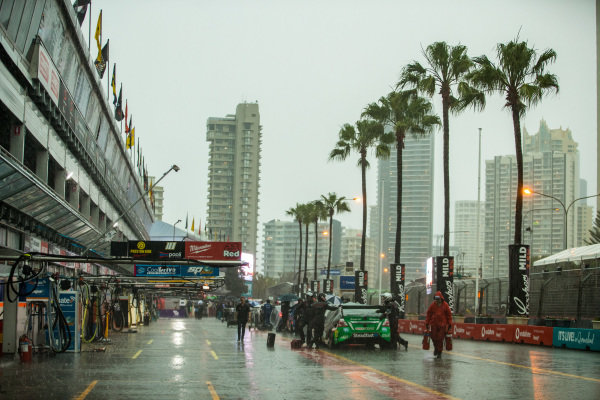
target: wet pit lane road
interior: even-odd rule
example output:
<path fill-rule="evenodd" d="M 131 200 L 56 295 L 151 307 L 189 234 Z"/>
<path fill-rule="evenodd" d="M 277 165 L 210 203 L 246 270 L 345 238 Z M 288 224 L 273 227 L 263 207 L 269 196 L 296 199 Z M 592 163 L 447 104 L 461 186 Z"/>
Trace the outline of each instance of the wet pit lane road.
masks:
<path fill-rule="evenodd" d="M 97 344 L 86 345 L 82 354 L 35 354 L 31 363 L 21 363 L 19 359 L 6 354 L 0 358 L 0 399 L 291 399 L 566 399 L 600 399 L 600 353 L 521 345 L 454 340 L 454 350 L 443 354 L 442 359 L 434 359 L 432 352 L 420 349 L 421 336 L 403 335 L 410 342 L 408 352 L 373 349 L 358 346 L 344 347 L 334 350 L 290 350 L 290 335 L 278 333 L 274 348 L 267 348 L 267 332 L 254 330 L 247 332 L 243 343 L 236 342 L 237 330 L 213 318 L 197 319 L 162 319 L 147 326 L 138 327 L 137 333 L 113 333 L 105 352 L 90 351 L 105 345 Z"/>

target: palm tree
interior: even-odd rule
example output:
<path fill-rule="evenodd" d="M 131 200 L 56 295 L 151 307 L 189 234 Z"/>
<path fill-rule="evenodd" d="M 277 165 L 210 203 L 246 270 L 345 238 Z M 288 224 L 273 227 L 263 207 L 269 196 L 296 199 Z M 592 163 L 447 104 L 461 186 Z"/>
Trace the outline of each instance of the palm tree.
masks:
<path fill-rule="evenodd" d="M 291 208 L 286 211 L 286 214 L 291 216 L 298 222 L 299 226 L 299 245 L 300 249 L 298 263 L 298 283 L 297 281 L 298 289 L 298 293 L 300 293 L 300 289 L 301 287 L 300 283 L 300 279 L 302 271 L 302 266 L 301 262 L 302 258 L 302 225 L 303 209 L 304 205 L 296 203 L 296 207 Z"/>
<path fill-rule="evenodd" d="M 350 208 L 346 202 L 346 198 L 342 196 L 338 198 L 336 194 L 330 192 L 327 196 L 321 195 L 321 199 L 316 201 L 326 210 L 326 212 L 329 218 L 329 247 L 326 279 L 329 280 L 330 276 L 331 257 L 332 249 L 332 240 L 333 234 L 332 229 L 333 221 L 333 217 L 335 213 L 339 214 L 345 212 L 349 212 Z"/>
<path fill-rule="evenodd" d="M 523 194 L 523 157 L 522 152 L 520 118 L 525 115 L 528 108 L 540 102 L 545 95 L 551 91 L 558 93 L 559 89 L 557 78 L 554 74 L 545 73 L 546 66 L 555 61 L 557 55 L 553 49 L 547 49 L 538 57 L 535 49 L 529 48 L 527 42 L 518 42 L 518 37 L 505 44 L 499 43 L 496 48 L 498 64 L 494 64 L 484 55 L 473 59 L 477 67 L 467 75 L 467 79 L 475 88 L 480 89 L 486 93 L 499 93 L 505 96 L 506 102 L 504 106 L 511 110 L 516 151 L 517 173 L 517 194 L 515 212 L 515 225 L 514 244 L 521 243 L 522 208 Z"/>
<path fill-rule="evenodd" d="M 403 159 L 403 150 L 405 146 L 405 138 L 408 133 L 418 136 L 423 136 L 432 132 L 434 128 L 440 125 L 439 116 L 431 114 L 433 105 L 427 100 L 418 96 L 415 90 L 407 91 L 394 91 L 379 99 L 378 103 L 371 103 L 365 109 L 362 115 L 370 117 L 386 126 L 393 128 L 396 141 L 397 159 L 397 197 L 396 212 L 397 216 L 394 258 L 395 265 L 400 263 L 402 223 Z M 383 213 L 383 201 L 379 211 Z"/>
<path fill-rule="evenodd" d="M 394 141 L 393 134 L 386 134 L 381 124 L 371 119 L 363 119 L 356 122 L 356 128 L 349 124 L 345 124 L 339 132 L 339 139 L 334 149 L 330 153 L 329 160 L 345 160 L 349 155 L 352 150 L 359 154 L 358 164 L 361 168 L 362 196 L 363 201 L 362 230 L 360 265 L 360 270 L 364 272 L 365 266 L 365 247 L 367 215 L 366 170 L 369 166 L 367 155 L 369 149 L 374 147 L 376 158 L 388 158 L 390 153 L 389 145 Z"/>
<path fill-rule="evenodd" d="M 315 246 L 314 267 L 314 271 L 313 280 L 317 281 L 317 262 L 318 240 L 318 222 L 323 221 L 327 219 L 328 213 L 327 209 L 317 200 L 312 202 L 313 208 L 313 219 L 315 230 Z"/>
<path fill-rule="evenodd" d="M 453 86 L 463 83 L 465 74 L 469 72 L 474 64 L 467 54 L 467 47 L 462 45 L 450 46 L 445 42 L 435 42 L 422 51 L 426 61 L 426 66 L 422 66 L 419 62 L 415 61 L 403 68 L 398 86 L 415 88 L 432 98 L 437 88 L 442 98 L 443 143 L 444 185 L 444 244 L 443 253 L 446 257 L 449 253 L 450 200 L 449 177 L 449 110 L 457 112 L 463 110 L 459 106 L 460 102 L 453 95 Z"/>

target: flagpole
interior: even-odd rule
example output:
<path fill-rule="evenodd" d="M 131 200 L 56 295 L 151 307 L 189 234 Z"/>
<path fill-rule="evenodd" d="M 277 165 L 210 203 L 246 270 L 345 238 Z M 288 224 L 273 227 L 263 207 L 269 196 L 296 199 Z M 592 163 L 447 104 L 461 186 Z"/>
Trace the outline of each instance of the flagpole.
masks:
<path fill-rule="evenodd" d="M 88 33 L 88 52 L 90 51 L 91 47 L 90 48 L 91 38 L 91 27 L 92 9 L 92 1 L 90 0 L 90 8 L 88 18 L 88 24 L 89 28 Z"/>
<path fill-rule="evenodd" d="M 107 64 L 107 73 L 108 71 L 107 78 L 107 101 L 110 105 L 110 67 L 109 63 L 110 64 L 109 60 L 105 60 L 105 61 Z"/>

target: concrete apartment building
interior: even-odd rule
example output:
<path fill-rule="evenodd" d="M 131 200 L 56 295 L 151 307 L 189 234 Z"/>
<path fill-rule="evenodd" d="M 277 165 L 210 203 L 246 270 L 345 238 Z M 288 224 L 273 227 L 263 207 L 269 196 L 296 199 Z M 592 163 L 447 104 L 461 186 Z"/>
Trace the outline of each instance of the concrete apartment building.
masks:
<path fill-rule="evenodd" d="M 273 278 L 278 278 L 291 272 L 296 273 L 298 269 L 298 262 L 300 253 L 299 227 L 297 222 L 285 221 L 275 219 L 263 224 L 263 268 L 265 276 Z M 329 222 L 318 223 L 318 238 L 316 251 L 317 259 L 317 275 L 319 281 L 325 278 L 320 272 L 327 267 L 329 244 Z M 308 281 L 313 280 L 314 273 L 315 239 L 314 225 L 309 225 L 308 238 L 308 252 L 306 252 L 306 226 L 302 225 L 302 271 L 304 271 L 304 260 L 306 255 Z M 333 224 L 332 254 L 331 263 L 331 269 L 340 263 L 340 245 L 343 240 L 341 223 L 334 219 Z"/>
<path fill-rule="evenodd" d="M 242 248 L 244 252 L 256 255 L 257 243 L 259 182 L 260 174 L 261 129 L 260 122 L 259 107 L 257 103 L 243 103 L 237 105 L 235 114 L 224 117 L 210 117 L 207 121 L 207 139 L 209 146 L 208 201 L 207 225 L 209 240 L 242 242 Z"/>
<path fill-rule="evenodd" d="M 591 222 L 582 222 L 592 214 L 590 207 L 583 201 L 572 203 L 582 196 L 579 174 L 579 154 L 570 130 L 556 129 L 549 129 L 545 121 L 541 121 L 538 133 L 531 136 L 523 129 L 523 160 L 524 186 L 544 195 L 536 194 L 523 197 L 523 224 L 522 242 L 530 245 L 532 258 L 534 260 L 554 254 L 566 248 L 563 241 L 567 240 L 567 248 L 583 245 L 581 241 L 585 236 L 585 230 L 591 228 Z M 508 245 L 514 242 L 514 220 L 517 179 L 516 157 L 512 156 L 498 156 L 486 162 L 485 246 L 483 278 L 508 276 Z M 567 209 L 572 204 L 567 216 L 562 205 L 547 195 L 560 199 Z"/>
<path fill-rule="evenodd" d="M 461 274 L 474 277 L 481 262 L 484 249 L 485 221 L 485 203 L 474 200 L 463 200 L 455 202 L 454 213 L 454 227 L 451 239 L 457 252 L 455 260 L 455 267 L 457 271 L 461 269 Z M 479 212 L 479 230 L 477 226 L 478 214 Z"/>
<path fill-rule="evenodd" d="M 434 170 L 434 135 L 416 138 L 408 135 L 405 142 L 405 148 L 403 152 L 403 202 L 401 250 L 400 262 L 406 264 L 406 277 L 407 281 L 423 277 L 425 273 L 424 264 L 427 258 L 431 256 L 433 228 Z M 380 227 L 383 233 L 382 249 L 385 256 L 385 262 L 389 265 L 394 259 L 394 248 L 396 232 L 397 180 L 397 169 L 396 165 L 397 153 L 394 145 L 389 160 L 378 160 L 378 208 L 383 209 L 383 215 L 381 219 L 376 211 L 371 214 L 378 217 L 372 219 L 370 226 L 370 235 L 375 241 L 377 250 L 379 249 Z M 383 226 L 379 225 L 382 220 Z"/>

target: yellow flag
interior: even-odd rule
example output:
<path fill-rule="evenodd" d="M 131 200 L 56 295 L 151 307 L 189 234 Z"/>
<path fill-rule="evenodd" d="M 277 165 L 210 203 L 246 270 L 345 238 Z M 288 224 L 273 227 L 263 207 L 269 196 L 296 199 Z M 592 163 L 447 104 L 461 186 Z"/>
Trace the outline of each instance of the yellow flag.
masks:
<path fill-rule="evenodd" d="M 100 37 L 102 33 L 102 11 L 101 9 L 99 16 L 95 33 L 95 38 L 97 43 L 98 51 L 97 61 L 101 62 L 102 60 L 101 48 Z"/>
<path fill-rule="evenodd" d="M 192 233 L 194 230 L 195 220 L 194 217 L 192 222 L 191 229 Z"/>

